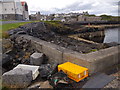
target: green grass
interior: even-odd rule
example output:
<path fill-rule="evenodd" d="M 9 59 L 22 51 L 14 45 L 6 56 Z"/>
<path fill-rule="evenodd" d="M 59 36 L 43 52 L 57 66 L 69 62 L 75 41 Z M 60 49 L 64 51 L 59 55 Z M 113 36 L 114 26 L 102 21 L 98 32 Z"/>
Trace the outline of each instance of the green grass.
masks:
<path fill-rule="evenodd" d="M 120 16 L 116 16 L 106 15 L 102 15 L 99 17 L 102 17 L 102 20 L 112 21 L 116 21 L 120 20 Z"/>
<path fill-rule="evenodd" d="M 6 37 L 8 37 L 7 32 L 9 30 L 17 28 L 20 26 L 22 26 L 29 23 L 35 22 L 37 21 L 31 21 L 29 22 L 24 22 L 16 23 L 12 23 L 0 25 L 0 37 L 4 36 L 3 37 L 3 38 Z"/>
<path fill-rule="evenodd" d="M 0 21 L 16 21 L 14 20 L 10 20 L 0 19 Z"/>
<path fill-rule="evenodd" d="M 21 26 L 32 22 L 21 22 L 19 23 L 12 23 L 0 25 L 0 29 L 2 26 L 2 32 L 6 31 L 17 28 L 20 26 Z"/>
<path fill-rule="evenodd" d="M 60 23 L 62 22 L 58 21 L 42 21 L 44 22 L 51 25 L 59 27 L 61 27 L 61 24 Z"/>

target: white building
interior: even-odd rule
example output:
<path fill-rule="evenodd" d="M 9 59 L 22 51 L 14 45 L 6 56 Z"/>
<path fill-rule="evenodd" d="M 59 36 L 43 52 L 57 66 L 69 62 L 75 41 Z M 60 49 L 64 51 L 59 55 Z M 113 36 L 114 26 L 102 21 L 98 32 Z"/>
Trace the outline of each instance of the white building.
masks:
<path fill-rule="evenodd" d="M 0 9 L 1 7 L 0 13 L 0 17 L 2 17 L 2 19 L 13 20 L 24 20 L 25 19 L 24 15 L 25 16 L 23 12 L 25 11 L 23 7 L 21 2 L 19 1 L 21 0 L 0 0 Z M 27 12 L 28 12 L 28 11 L 27 10 Z"/>
<path fill-rule="evenodd" d="M 21 2 L 22 6 L 22 12 L 24 21 L 25 20 L 29 20 L 29 15 L 28 10 L 28 6 L 26 2 Z"/>

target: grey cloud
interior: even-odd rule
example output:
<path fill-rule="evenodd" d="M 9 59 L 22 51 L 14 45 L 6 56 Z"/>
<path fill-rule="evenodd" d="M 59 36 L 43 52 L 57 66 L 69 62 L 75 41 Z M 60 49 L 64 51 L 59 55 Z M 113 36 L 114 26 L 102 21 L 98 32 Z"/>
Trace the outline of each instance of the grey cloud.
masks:
<path fill-rule="evenodd" d="M 53 9 L 48 11 L 46 10 L 41 10 L 40 12 L 43 14 L 60 13 L 68 13 L 72 11 L 84 11 L 89 10 L 90 12 L 88 13 L 93 14 L 98 14 L 107 13 L 112 15 L 116 15 L 118 10 L 115 9 L 117 8 L 113 8 L 113 6 L 117 6 L 118 4 L 118 2 L 117 1 L 113 1 L 109 2 L 110 1 L 105 2 L 105 1 L 96 6 L 93 6 L 94 3 L 99 2 L 99 0 L 95 2 L 86 2 L 84 1 L 80 2 L 76 2 L 61 9 L 57 8 L 53 8 Z"/>
<path fill-rule="evenodd" d="M 54 9 L 50 11 L 46 11 L 44 10 L 40 12 L 44 13 L 42 12 L 53 13 L 67 13 L 73 11 L 77 11 L 82 10 L 91 9 L 92 7 L 92 3 L 91 2 L 84 4 L 82 3 L 84 2 L 76 2 L 72 4 L 61 9 L 57 8 L 52 8 Z"/>

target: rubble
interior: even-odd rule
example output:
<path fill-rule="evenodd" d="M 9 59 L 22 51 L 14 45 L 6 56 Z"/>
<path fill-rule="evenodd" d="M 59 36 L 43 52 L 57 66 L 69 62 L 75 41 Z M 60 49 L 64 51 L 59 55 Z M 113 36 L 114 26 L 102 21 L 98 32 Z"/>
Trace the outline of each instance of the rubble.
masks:
<path fill-rule="evenodd" d="M 31 83 L 32 79 L 32 71 L 30 70 L 25 70 L 18 68 L 19 69 L 10 70 L 10 71 L 3 74 L 2 76 L 2 80 L 3 86 L 11 88 L 25 88 Z"/>
<path fill-rule="evenodd" d="M 11 58 L 7 59 L 11 61 L 9 62 L 5 65 L 2 66 L 9 71 L 10 70 L 17 66 L 19 64 L 30 64 L 30 55 L 34 53 L 35 51 L 36 50 L 32 47 L 31 42 L 30 40 L 25 40 L 24 38 L 24 41 L 21 37 L 21 39 L 16 38 L 16 36 L 11 36 L 11 39 L 10 37 L 11 40 L 10 39 L 11 43 L 12 45 L 11 50 L 10 50 L 4 53 Z M 3 56 L 3 61 L 5 59 Z"/>
<path fill-rule="evenodd" d="M 65 73 L 61 71 L 56 73 L 50 77 L 49 78 L 50 84 L 54 87 L 56 87 L 59 83 L 66 84 L 70 84 L 70 78 L 69 80 L 67 74 L 65 74 Z"/>
<path fill-rule="evenodd" d="M 10 39 L 3 39 L 2 42 L 2 49 L 3 53 L 6 53 L 12 50 L 13 48 L 13 44 L 12 44 Z"/>
<path fill-rule="evenodd" d="M 48 79 L 49 77 L 49 76 L 55 73 L 57 69 L 55 68 L 57 68 L 57 64 L 44 64 L 42 65 L 41 65 L 39 69 L 40 73 L 40 76 L 43 78 L 47 77 Z"/>
<path fill-rule="evenodd" d="M 30 64 L 33 65 L 38 65 L 39 66 L 43 63 L 44 55 L 43 53 L 38 53 L 37 52 L 33 53 L 30 57 Z"/>
<path fill-rule="evenodd" d="M 58 29 L 55 28 L 50 26 L 49 24 L 45 23 L 43 25 L 43 22 L 38 22 L 34 23 L 28 24 L 27 25 L 20 27 L 19 26 L 19 30 L 21 27 L 21 30 L 25 31 L 27 34 L 38 38 L 44 40 L 48 42 L 50 42 L 63 47 L 76 51 L 82 53 L 87 53 L 93 49 L 97 49 L 98 50 L 106 47 L 103 45 L 103 47 L 100 47 L 100 45 L 86 43 L 86 42 L 76 40 L 68 37 L 67 34 L 65 35 L 64 36 L 62 32 L 62 34 L 57 32 L 60 32 L 58 31 L 62 29 L 58 28 Z M 68 30 L 69 31 L 64 31 L 66 32 L 70 31 Z"/>

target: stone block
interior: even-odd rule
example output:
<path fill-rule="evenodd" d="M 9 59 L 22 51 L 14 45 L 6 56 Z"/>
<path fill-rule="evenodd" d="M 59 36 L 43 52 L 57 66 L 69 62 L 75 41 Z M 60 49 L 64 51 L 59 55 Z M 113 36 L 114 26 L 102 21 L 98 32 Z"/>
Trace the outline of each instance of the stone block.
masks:
<path fill-rule="evenodd" d="M 24 70 L 28 70 L 32 71 L 32 75 L 34 81 L 35 80 L 39 74 L 39 70 L 38 72 L 39 66 L 28 65 L 20 64 L 19 65 L 14 68 L 14 69 L 18 69 L 19 68 Z"/>
<path fill-rule="evenodd" d="M 15 69 L 5 73 L 2 75 L 2 80 L 3 86 L 11 88 L 25 88 L 31 83 L 32 79 L 32 71 L 30 70 L 25 70 L 18 68 L 19 69 Z"/>
<path fill-rule="evenodd" d="M 39 66 L 43 63 L 44 55 L 43 53 L 36 53 L 38 52 L 34 53 L 30 56 L 30 64 L 34 65 L 38 65 Z"/>

